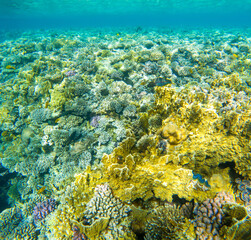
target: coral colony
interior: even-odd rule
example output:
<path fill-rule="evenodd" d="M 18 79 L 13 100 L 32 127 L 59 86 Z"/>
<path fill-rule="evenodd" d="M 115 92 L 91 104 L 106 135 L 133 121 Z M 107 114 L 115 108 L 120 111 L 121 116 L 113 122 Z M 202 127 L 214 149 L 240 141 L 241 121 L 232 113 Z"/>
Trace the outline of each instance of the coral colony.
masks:
<path fill-rule="evenodd" d="M 1 188 L 3 195 L 8 196 L 9 207 L 0 213 L 0 239 L 57 239 L 94 240 L 98 239 L 121 240 L 193 239 L 201 240 L 250 239 L 251 234 L 250 205 L 251 173 L 250 169 L 251 109 L 251 59 L 251 30 L 204 30 L 184 31 L 180 29 L 144 29 L 125 29 L 119 33 L 111 30 L 97 29 L 62 31 L 34 31 L 18 33 L 16 38 L 0 42 L 0 148 L 1 173 L 10 186 Z"/>
<path fill-rule="evenodd" d="M 36 221 L 45 219 L 46 216 L 55 210 L 56 206 L 56 202 L 55 199 L 47 199 L 47 200 L 42 202 L 38 202 L 34 208 L 33 214 L 35 222 Z"/>
<path fill-rule="evenodd" d="M 234 203 L 233 196 L 231 195 L 223 192 L 216 195 L 216 197 L 212 199 L 208 199 L 203 202 L 199 205 L 196 206 L 194 210 L 195 220 L 195 232 L 198 240 L 208 239 L 213 240 L 220 239 L 219 232 L 220 228 L 222 225 L 222 221 L 224 216 L 223 209 L 224 204 L 229 203 Z"/>

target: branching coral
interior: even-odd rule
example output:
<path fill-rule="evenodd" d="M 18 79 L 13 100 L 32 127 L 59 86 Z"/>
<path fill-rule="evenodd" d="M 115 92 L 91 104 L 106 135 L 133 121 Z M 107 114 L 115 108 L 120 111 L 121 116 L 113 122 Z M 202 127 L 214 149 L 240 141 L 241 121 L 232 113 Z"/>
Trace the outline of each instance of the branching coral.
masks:
<path fill-rule="evenodd" d="M 168 204 L 165 204 L 165 206 L 158 207 L 151 212 L 148 219 L 146 227 L 146 233 L 145 240 L 149 240 L 168 239 L 184 239 L 184 240 L 189 238 L 186 235 L 186 231 L 189 225 L 190 224 L 186 225 L 186 223 L 185 219 L 180 210 L 177 206 Z"/>

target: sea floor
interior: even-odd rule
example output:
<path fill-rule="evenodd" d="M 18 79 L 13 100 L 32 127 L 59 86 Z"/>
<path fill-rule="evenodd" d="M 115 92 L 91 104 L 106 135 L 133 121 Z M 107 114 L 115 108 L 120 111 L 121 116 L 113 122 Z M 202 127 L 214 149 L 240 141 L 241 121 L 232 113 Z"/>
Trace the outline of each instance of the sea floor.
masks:
<path fill-rule="evenodd" d="M 137 27 L 131 28 L 95 28 L 76 30 L 39 30 L 0 32 L 0 207 L 0 239 L 221 239 L 251 239 L 251 222 L 250 218 L 251 204 L 251 76 L 251 29 L 205 28 L 198 29 L 152 28 Z"/>

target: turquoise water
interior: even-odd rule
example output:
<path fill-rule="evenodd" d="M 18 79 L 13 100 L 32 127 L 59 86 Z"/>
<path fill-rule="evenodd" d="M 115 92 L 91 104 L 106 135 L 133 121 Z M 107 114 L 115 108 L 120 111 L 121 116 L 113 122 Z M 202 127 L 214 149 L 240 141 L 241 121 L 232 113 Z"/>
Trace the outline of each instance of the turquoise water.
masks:
<path fill-rule="evenodd" d="M 2 20 L 0 26 L 13 27 L 23 27 L 27 26 L 32 27 L 40 26 L 48 27 L 52 26 L 63 27 L 95 26 L 134 25 L 179 25 L 183 26 L 188 25 L 198 26 L 203 25 L 249 25 L 251 22 L 250 12 L 251 12 L 251 0 L 236 1 L 214 0 L 187 0 L 147 0 L 143 1 L 139 0 L 118 0 L 114 1 L 102 0 L 97 0 L 93 1 L 87 0 L 59 1 L 55 0 L 51 1 L 40 0 L 36 1 L 1 0 L 0 5 L 0 15 Z"/>

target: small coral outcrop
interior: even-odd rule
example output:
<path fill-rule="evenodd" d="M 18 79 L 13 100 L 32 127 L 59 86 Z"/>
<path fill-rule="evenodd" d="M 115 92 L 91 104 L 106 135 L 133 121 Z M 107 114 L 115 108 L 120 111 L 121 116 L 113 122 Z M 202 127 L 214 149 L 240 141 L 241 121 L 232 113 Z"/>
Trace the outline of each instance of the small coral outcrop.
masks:
<path fill-rule="evenodd" d="M 89 223 L 93 223 L 96 219 L 103 217 L 110 218 L 112 222 L 116 223 L 120 222 L 122 218 L 127 217 L 129 212 L 131 211 L 129 206 L 125 206 L 120 200 L 113 197 L 112 192 L 108 184 L 106 182 L 105 184 L 96 186 L 95 190 L 95 194 L 93 198 L 87 203 L 86 208 L 84 214 L 87 219 Z"/>
<path fill-rule="evenodd" d="M 177 206 L 168 204 L 163 205 L 165 206 L 160 206 L 155 209 L 149 214 L 146 226 L 145 235 L 145 240 L 170 239 L 178 239 L 183 240 L 188 239 L 192 239 L 192 236 L 189 236 L 189 231 L 188 234 L 186 233 L 189 229 L 189 223 L 186 221 L 184 216 L 181 211 Z"/>
<path fill-rule="evenodd" d="M 222 192 L 222 193 L 217 194 L 215 198 L 206 200 L 199 205 L 196 206 L 194 210 L 195 220 L 194 222 L 195 226 L 196 239 L 199 240 L 207 239 L 212 240 L 219 240 L 220 238 L 219 230 L 222 225 L 222 221 L 224 217 L 224 212 L 223 210 L 224 204 L 230 203 L 234 203 L 233 196 L 227 193 Z"/>
<path fill-rule="evenodd" d="M 33 214 L 35 222 L 36 221 L 43 220 L 47 215 L 54 211 L 56 207 L 56 203 L 55 199 L 48 199 L 42 202 L 38 202 L 34 208 Z"/>
<path fill-rule="evenodd" d="M 187 134 L 185 129 L 181 128 L 180 128 L 173 123 L 172 122 L 168 122 L 170 123 L 165 124 L 161 132 L 161 136 L 166 139 L 168 139 L 168 141 L 170 144 L 171 145 L 176 145 L 180 143 L 186 139 L 187 138 Z"/>

